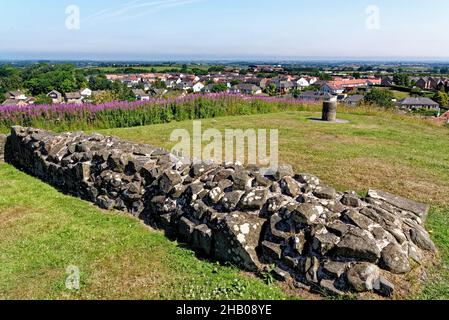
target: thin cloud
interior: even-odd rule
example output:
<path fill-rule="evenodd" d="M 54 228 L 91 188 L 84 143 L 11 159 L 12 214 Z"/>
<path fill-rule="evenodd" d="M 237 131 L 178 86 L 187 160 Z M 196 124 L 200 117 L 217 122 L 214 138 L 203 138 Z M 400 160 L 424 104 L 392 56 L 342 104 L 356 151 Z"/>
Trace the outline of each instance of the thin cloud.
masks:
<path fill-rule="evenodd" d="M 174 3 L 161 5 L 156 8 L 150 9 L 152 10 L 147 10 L 143 12 L 137 13 L 139 14 L 125 16 L 117 20 L 120 21 L 125 21 L 138 18 L 142 16 L 148 15 L 154 13 L 159 12 L 166 9 L 178 7 L 205 1 L 206 0 L 183 0 L 181 1 L 177 1 Z"/>
<path fill-rule="evenodd" d="M 130 2 L 129 2 L 117 7 L 113 8 L 109 8 L 103 9 L 91 15 L 84 19 L 82 20 L 84 21 L 93 20 L 91 19 L 99 18 L 108 14 L 109 13 L 113 12 L 117 12 L 117 10 L 119 10 L 123 8 L 127 8 L 128 7 L 136 4 L 142 2 L 142 0 L 135 0 Z"/>
<path fill-rule="evenodd" d="M 109 8 L 101 10 L 98 12 L 93 14 L 85 19 L 84 22 L 88 21 L 92 22 L 96 22 L 102 20 L 113 19 L 116 21 L 124 21 L 145 15 L 156 12 L 166 9 L 194 3 L 204 0 L 171 0 L 149 1 L 136 0 L 115 8 Z M 152 9 L 139 12 L 144 8 L 149 8 L 147 7 L 152 7 Z"/>

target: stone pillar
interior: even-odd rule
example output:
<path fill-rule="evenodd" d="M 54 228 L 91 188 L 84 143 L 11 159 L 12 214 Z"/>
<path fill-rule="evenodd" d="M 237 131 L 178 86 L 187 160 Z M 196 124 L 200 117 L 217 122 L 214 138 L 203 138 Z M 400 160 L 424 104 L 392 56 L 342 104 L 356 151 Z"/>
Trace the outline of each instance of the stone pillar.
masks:
<path fill-rule="evenodd" d="M 5 147 L 7 139 L 7 136 L 2 134 L 0 134 L 0 163 L 4 162 Z"/>
<path fill-rule="evenodd" d="M 337 119 L 337 101 L 325 101 L 324 103 L 323 101 L 323 106 L 322 121 L 335 122 Z"/>

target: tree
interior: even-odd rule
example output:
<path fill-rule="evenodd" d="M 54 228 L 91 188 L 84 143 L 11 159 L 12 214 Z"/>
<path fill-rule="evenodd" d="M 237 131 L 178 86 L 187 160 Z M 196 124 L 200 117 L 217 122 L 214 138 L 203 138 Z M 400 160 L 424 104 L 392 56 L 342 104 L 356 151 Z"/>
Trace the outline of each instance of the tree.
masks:
<path fill-rule="evenodd" d="M 226 84 L 222 83 L 218 83 L 220 84 L 216 84 L 212 87 L 211 92 L 216 93 L 223 92 L 227 91 L 228 88 Z"/>
<path fill-rule="evenodd" d="M 365 97 L 365 101 L 366 103 L 376 105 L 381 107 L 390 108 L 394 106 L 393 99 L 395 98 L 393 93 L 389 90 L 379 89 L 374 88 L 376 89 L 371 90 Z"/>
<path fill-rule="evenodd" d="M 447 93 L 440 91 L 438 92 L 437 92 L 433 98 L 433 100 L 439 104 L 441 106 L 447 106 L 449 103 L 449 97 Z"/>
<path fill-rule="evenodd" d="M 419 97 L 424 95 L 423 90 L 419 88 L 413 88 L 410 92 L 411 96 L 415 97 Z"/>
<path fill-rule="evenodd" d="M 89 83 L 88 85 L 91 90 L 97 91 L 110 90 L 112 86 L 112 85 L 111 81 L 108 80 L 105 75 L 98 75 L 94 77 L 92 77 L 89 79 Z"/>
<path fill-rule="evenodd" d="M 131 101 L 135 100 L 135 96 L 131 88 L 130 88 L 125 84 L 124 84 L 119 81 L 115 81 L 112 85 L 112 91 L 114 95 L 115 99 L 113 100 L 124 101 Z"/>
<path fill-rule="evenodd" d="M 165 89 L 167 88 L 166 84 L 162 80 L 158 78 L 152 85 L 153 88 L 158 89 Z"/>
<path fill-rule="evenodd" d="M 406 74 L 396 74 L 393 76 L 393 80 L 396 85 L 405 87 L 409 87 L 410 85 L 410 77 Z"/>
<path fill-rule="evenodd" d="M 277 88 L 275 84 L 273 83 L 268 84 L 265 88 L 264 91 L 264 92 L 270 96 L 274 96 L 277 95 Z"/>
<path fill-rule="evenodd" d="M 103 92 L 96 94 L 94 94 L 93 99 L 93 103 L 96 104 L 100 104 L 109 102 L 116 101 L 118 100 L 117 96 L 111 91 L 103 91 Z"/>
<path fill-rule="evenodd" d="M 37 96 L 35 101 L 34 104 L 37 105 L 41 105 L 50 104 L 52 103 L 52 99 L 45 94 L 41 94 Z"/>
<path fill-rule="evenodd" d="M 301 94 L 301 90 L 297 88 L 296 88 L 292 90 L 291 93 L 294 98 L 297 99 L 299 98 Z"/>

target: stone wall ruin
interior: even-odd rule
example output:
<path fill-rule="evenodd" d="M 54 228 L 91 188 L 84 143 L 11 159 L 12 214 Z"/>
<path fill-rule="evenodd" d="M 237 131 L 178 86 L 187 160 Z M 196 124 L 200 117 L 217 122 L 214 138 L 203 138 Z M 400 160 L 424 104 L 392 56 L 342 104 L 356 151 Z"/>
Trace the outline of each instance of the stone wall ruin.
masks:
<path fill-rule="evenodd" d="M 98 134 L 87 135 L 81 132 L 57 134 L 33 128 L 13 127 L 6 146 L 6 161 L 49 183 L 62 191 L 95 203 L 102 208 L 126 211 L 213 259 L 232 263 L 250 271 L 259 272 L 269 267 L 279 280 L 291 281 L 300 287 L 331 295 L 343 295 L 348 293 L 373 292 L 385 296 L 392 296 L 395 289 L 394 279 L 405 279 L 413 265 L 422 264 L 426 255 L 435 252 L 435 247 L 424 227 L 430 207 L 380 191 L 370 190 L 365 198 L 353 192 L 342 193 L 321 183 L 317 177 L 309 174 L 295 174 L 290 166 L 281 166 L 275 176 L 263 176 L 257 167 L 245 167 L 235 164 L 204 164 L 184 165 L 173 155 L 159 148 L 128 142 Z"/>

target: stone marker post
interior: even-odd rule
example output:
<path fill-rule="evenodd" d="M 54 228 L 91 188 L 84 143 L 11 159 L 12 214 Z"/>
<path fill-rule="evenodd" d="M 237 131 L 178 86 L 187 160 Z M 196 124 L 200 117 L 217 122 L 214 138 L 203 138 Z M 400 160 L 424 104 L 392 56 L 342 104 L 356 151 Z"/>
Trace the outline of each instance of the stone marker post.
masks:
<path fill-rule="evenodd" d="M 323 104 L 322 121 L 335 122 L 337 119 L 337 101 L 324 101 Z"/>

